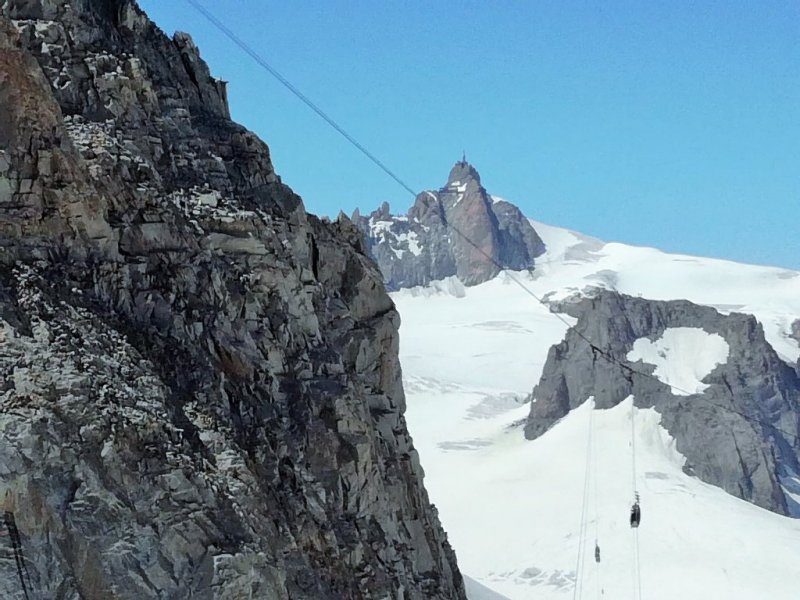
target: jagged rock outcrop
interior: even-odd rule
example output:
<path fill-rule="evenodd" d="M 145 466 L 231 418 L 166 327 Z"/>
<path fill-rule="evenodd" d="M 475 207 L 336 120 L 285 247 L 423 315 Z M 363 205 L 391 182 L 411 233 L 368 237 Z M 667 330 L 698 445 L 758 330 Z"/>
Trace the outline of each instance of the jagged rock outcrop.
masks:
<path fill-rule="evenodd" d="M 789 336 L 800 344 L 800 318 L 792 322 Z"/>
<path fill-rule="evenodd" d="M 188 35 L 164 36 L 131 0 L 6 0 L 0 3 L 0 504 L 0 597 L 39 599 L 464 598 L 456 560 L 422 485 L 422 471 L 403 418 L 404 398 L 397 352 L 398 316 L 373 262 L 364 255 L 360 233 L 345 217 L 331 223 L 306 214 L 301 201 L 275 174 L 267 147 L 256 136 L 230 121 L 224 84 L 213 79 Z"/>
<path fill-rule="evenodd" d="M 567 413 L 593 395 L 599 409 L 612 407 L 633 393 L 636 407 L 654 407 L 662 416 L 662 424 L 676 440 L 677 450 L 687 458 L 686 471 L 758 505 L 783 514 L 797 514 L 797 507 L 785 494 L 781 484 L 800 472 L 800 379 L 794 369 L 782 360 L 765 339 L 762 327 L 753 316 L 734 313 L 725 316 L 714 309 L 684 301 L 654 301 L 601 290 L 592 297 L 560 304 L 557 308 L 579 319 L 574 329 L 570 329 L 563 341 L 550 349 L 542 376 L 532 395 L 531 410 L 525 428 L 526 438 L 536 438 Z M 658 340 L 668 328 L 696 328 L 722 337 L 729 347 L 729 356 L 702 380 L 708 387 L 698 394 L 681 395 L 657 379 L 635 375 L 628 377 L 623 369 L 611 365 L 593 351 L 577 332 L 637 370 L 652 374 L 655 366 L 639 360 L 632 362 L 626 359 L 637 339 Z"/>
<path fill-rule="evenodd" d="M 797 319 L 792 322 L 790 330 L 789 337 L 793 338 L 800 346 L 800 319 Z M 800 360 L 799 358 L 796 364 L 796 370 L 800 376 Z"/>
<path fill-rule="evenodd" d="M 497 264 L 516 270 L 533 268 L 535 258 L 544 252 L 544 243 L 517 207 L 508 202 L 491 197 L 481 185 L 479 173 L 463 159 L 452 168 L 446 185 L 438 191 L 427 191 L 420 194 L 406 216 L 392 216 L 387 202 L 366 218 L 355 212 L 353 220 L 366 237 L 366 248 L 379 265 L 387 288 L 391 290 L 422 285 L 456 275 L 465 285 L 474 285 L 492 279 L 499 271 Z"/>

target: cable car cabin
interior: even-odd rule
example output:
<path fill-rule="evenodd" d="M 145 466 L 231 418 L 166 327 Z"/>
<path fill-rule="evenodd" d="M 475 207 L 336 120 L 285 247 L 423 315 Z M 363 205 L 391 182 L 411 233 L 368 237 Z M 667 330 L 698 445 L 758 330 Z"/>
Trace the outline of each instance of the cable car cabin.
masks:
<path fill-rule="evenodd" d="M 638 528 L 640 523 L 641 517 L 641 511 L 640 506 L 638 500 L 631 506 L 630 517 L 630 526 L 633 528 Z"/>

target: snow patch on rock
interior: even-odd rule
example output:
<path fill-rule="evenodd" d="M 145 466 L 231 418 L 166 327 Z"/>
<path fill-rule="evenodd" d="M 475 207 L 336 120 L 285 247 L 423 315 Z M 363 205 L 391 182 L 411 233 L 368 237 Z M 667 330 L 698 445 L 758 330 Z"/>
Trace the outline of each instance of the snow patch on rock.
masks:
<path fill-rule="evenodd" d="M 396 235 L 399 242 L 403 242 L 407 244 L 409 252 L 415 256 L 419 256 L 422 251 L 418 236 L 415 232 L 411 231 L 411 232 Z"/>
<path fill-rule="evenodd" d="M 374 236 L 378 236 L 387 232 L 390 232 L 393 220 L 377 220 L 370 217 L 369 224 L 370 230 Z"/>
<path fill-rule="evenodd" d="M 636 340 L 631 351 L 626 355 L 629 361 L 642 361 L 656 366 L 654 375 L 667 385 L 673 386 L 672 393 L 676 395 L 689 395 L 702 392 L 710 386 L 701 381 L 718 365 L 727 362 L 730 349 L 728 343 L 719 334 L 711 334 L 699 328 L 685 327 L 667 328 L 656 342 L 646 338 Z"/>
<path fill-rule="evenodd" d="M 405 288 L 394 293 L 392 297 L 401 297 L 405 296 L 412 297 L 428 297 L 441 295 L 461 298 L 466 295 L 466 290 L 464 285 L 457 276 L 452 276 L 440 280 L 434 281 L 425 286 L 416 286 L 409 288 Z"/>

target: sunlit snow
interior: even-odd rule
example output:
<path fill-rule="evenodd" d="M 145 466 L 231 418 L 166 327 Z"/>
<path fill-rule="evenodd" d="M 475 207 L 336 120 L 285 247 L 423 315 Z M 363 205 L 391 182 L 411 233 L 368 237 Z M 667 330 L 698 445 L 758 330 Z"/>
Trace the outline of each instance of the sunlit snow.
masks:
<path fill-rule="evenodd" d="M 656 367 L 653 374 L 666 384 L 673 386 L 672 393 L 679 395 L 689 395 L 701 392 L 710 386 L 701 382 L 717 365 L 726 363 L 729 353 L 729 345 L 719 334 L 710 334 L 699 328 L 684 327 L 666 328 L 661 337 L 654 342 L 644 337 L 636 340 L 631 351 L 627 355 L 627 359 L 631 361 L 641 360 Z"/>
<path fill-rule="evenodd" d="M 415 256 L 419 256 L 422 250 L 416 232 L 411 231 L 407 233 L 398 234 L 396 237 L 398 242 L 403 243 L 403 242 L 407 243 L 408 250 L 411 254 Z"/>
<path fill-rule="evenodd" d="M 467 289 L 456 278 L 392 294 L 402 318 L 400 350 L 408 405 L 407 420 L 426 473 L 425 482 L 457 554 L 463 573 L 509 599 L 567 599 L 573 595 L 590 399 L 535 441 L 525 441 L 520 426 L 530 410 L 524 400 L 539 378 L 550 346 L 563 338 L 566 326 L 501 273 L 495 280 Z M 642 497 L 641 553 L 643 598 L 662 600 L 754 599 L 789 600 L 799 597 L 795 574 L 800 572 L 800 523 L 751 505 L 682 472 L 683 458 L 653 409 L 636 410 L 637 487 Z M 657 299 L 685 298 L 721 309 L 754 313 L 763 324 L 769 340 L 788 361 L 800 357 L 800 348 L 787 334 L 789 324 L 800 315 L 800 274 L 784 270 L 666 254 L 656 250 L 612 244 L 533 222 L 549 250 L 538 259 L 534 275 L 515 273 L 538 295 L 561 299 L 598 285 Z M 630 440 L 630 399 L 610 410 L 593 411 L 596 436 L 597 509 L 591 508 L 589 554 L 593 554 L 595 529 L 602 552 L 600 567 L 587 555 L 583 595 L 595 595 L 599 576 L 604 598 L 632 597 L 631 534 L 627 521 L 633 491 Z M 683 384 L 697 386 L 708 371 L 728 356 L 719 343 L 703 332 L 703 364 L 680 370 L 667 357 L 680 357 L 687 337 L 670 333 L 642 351 L 642 359 L 661 368 L 659 376 L 693 376 Z M 490 593 L 472 586 L 473 600 Z"/>
<path fill-rule="evenodd" d="M 385 220 L 375 220 L 372 216 L 369 220 L 369 226 L 371 235 L 380 237 L 390 231 L 394 220 L 389 219 Z"/>

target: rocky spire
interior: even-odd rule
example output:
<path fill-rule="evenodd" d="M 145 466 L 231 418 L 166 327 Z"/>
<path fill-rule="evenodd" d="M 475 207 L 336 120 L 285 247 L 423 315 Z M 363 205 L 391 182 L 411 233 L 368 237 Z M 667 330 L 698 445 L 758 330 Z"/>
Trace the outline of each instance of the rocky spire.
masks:
<path fill-rule="evenodd" d="M 468 286 L 481 283 L 495 276 L 499 271 L 497 263 L 508 269 L 525 269 L 533 267 L 535 258 L 544 251 L 544 245 L 530 223 L 515 206 L 509 203 L 494 201 L 481 185 L 479 172 L 464 157 L 451 168 L 446 185 L 437 191 L 426 191 L 419 195 L 406 216 L 392 216 L 384 205 L 367 217 L 356 218 L 356 223 L 365 235 L 367 248 L 380 267 L 386 284 L 391 289 L 421 285 L 455 275 Z M 473 244 L 453 232 L 454 227 L 465 234 Z"/>
<path fill-rule="evenodd" d="M 472 165 L 467 162 L 464 156 L 461 161 L 456 162 L 449 174 L 446 187 L 452 186 L 454 184 L 459 183 L 463 185 L 473 181 L 480 186 L 480 176 L 477 170 Z"/>

